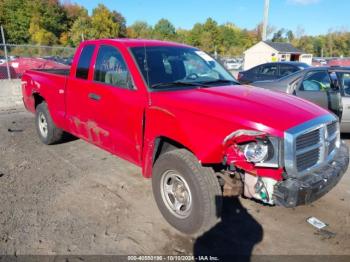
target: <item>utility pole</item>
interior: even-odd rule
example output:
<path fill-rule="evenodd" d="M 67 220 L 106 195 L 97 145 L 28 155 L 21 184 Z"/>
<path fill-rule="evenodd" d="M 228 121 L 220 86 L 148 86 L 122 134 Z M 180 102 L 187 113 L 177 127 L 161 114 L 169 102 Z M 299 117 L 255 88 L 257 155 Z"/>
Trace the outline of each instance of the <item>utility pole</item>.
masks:
<path fill-rule="evenodd" d="M 5 57 L 7 72 L 8 79 L 11 80 L 11 77 L 8 58 L 7 49 L 4 33 L 3 26 L 0 27 L 1 29 L 1 34 L 3 42 Z"/>
<path fill-rule="evenodd" d="M 270 2 L 269 0 L 265 0 L 264 7 L 264 13 L 262 29 L 262 36 L 261 36 L 263 41 L 266 41 L 267 35 L 268 15 L 269 17 L 269 2 Z"/>

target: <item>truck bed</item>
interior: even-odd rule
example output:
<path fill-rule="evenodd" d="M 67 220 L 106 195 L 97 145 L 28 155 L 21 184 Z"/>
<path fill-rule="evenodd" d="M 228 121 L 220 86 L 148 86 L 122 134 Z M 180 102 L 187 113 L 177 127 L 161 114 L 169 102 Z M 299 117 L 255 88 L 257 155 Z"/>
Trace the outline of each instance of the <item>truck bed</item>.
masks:
<path fill-rule="evenodd" d="M 30 71 L 37 71 L 46 73 L 59 75 L 68 76 L 70 72 L 70 68 L 66 68 L 68 69 L 35 69 Z"/>
<path fill-rule="evenodd" d="M 64 95 L 66 87 L 67 80 L 69 76 L 70 70 L 68 69 L 39 69 L 35 70 L 29 70 L 24 73 L 22 80 L 26 83 L 23 88 L 23 100 L 26 106 L 29 111 L 35 112 L 35 104 L 33 98 L 33 94 L 37 93 L 44 97 L 52 113 L 52 117 L 58 126 L 62 126 L 63 117 L 65 114 L 65 99 Z"/>

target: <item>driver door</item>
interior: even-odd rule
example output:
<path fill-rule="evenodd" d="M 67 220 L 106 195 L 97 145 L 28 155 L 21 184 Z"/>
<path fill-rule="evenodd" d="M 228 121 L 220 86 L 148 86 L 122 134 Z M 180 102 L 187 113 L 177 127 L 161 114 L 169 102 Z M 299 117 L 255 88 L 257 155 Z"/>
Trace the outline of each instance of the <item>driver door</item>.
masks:
<path fill-rule="evenodd" d="M 341 131 L 346 133 L 350 133 L 350 72 L 348 71 L 340 71 L 336 72 L 338 79 L 339 86 L 341 90 L 342 96 L 343 109 L 343 113 L 341 121 Z"/>
<path fill-rule="evenodd" d="M 341 98 L 339 90 L 336 90 L 333 86 L 329 72 L 326 70 L 315 70 L 307 73 L 301 81 L 299 87 L 295 91 L 296 96 L 303 98 L 312 102 L 322 107 L 331 111 L 340 117 L 341 115 Z"/>
<path fill-rule="evenodd" d="M 97 54 L 94 65 L 94 69 L 90 89 L 90 100 L 89 109 L 91 117 L 89 124 L 92 142 L 103 148 L 117 155 L 134 163 L 140 163 L 141 159 L 142 138 L 144 115 L 144 110 L 147 104 L 147 97 L 137 89 L 133 81 L 131 73 L 122 53 L 119 48 L 109 45 L 99 45 Z"/>

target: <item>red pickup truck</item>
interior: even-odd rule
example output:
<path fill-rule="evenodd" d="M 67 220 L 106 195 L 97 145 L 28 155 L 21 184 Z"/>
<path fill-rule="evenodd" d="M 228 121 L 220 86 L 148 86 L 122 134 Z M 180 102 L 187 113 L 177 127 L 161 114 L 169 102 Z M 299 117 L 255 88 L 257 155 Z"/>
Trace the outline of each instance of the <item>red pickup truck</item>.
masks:
<path fill-rule="evenodd" d="M 59 69 L 28 71 L 22 77 L 23 100 L 26 108 L 36 114 L 36 125 L 39 137 L 46 144 L 58 143 L 64 132 L 68 132 L 142 167 L 144 177 L 151 178 L 154 196 L 161 213 L 168 222 L 180 231 L 190 234 L 202 232 L 215 224 L 219 220 L 222 196 L 243 194 L 267 204 L 291 207 L 309 203 L 319 198 L 336 185 L 348 167 L 349 157 L 348 149 L 340 139 L 339 124 L 335 115 L 311 103 L 295 97 L 250 86 L 240 85 L 220 64 L 207 54 L 193 47 L 175 43 L 151 40 L 109 39 L 83 42 L 77 50 L 70 70 Z"/>

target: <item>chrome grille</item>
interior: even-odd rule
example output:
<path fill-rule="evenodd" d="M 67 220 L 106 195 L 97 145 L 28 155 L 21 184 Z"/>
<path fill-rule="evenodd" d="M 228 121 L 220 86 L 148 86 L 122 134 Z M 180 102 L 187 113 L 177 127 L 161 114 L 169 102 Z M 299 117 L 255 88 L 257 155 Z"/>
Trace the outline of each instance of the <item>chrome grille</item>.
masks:
<path fill-rule="evenodd" d="M 296 166 L 298 173 L 313 166 L 317 164 L 320 160 L 320 148 L 322 147 L 321 138 L 321 127 L 316 129 L 309 132 L 303 133 L 296 137 Z"/>
<path fill-rule="evenodd" d="M 340 138 L 339 135 L 339 125 L 336 118 L 331 115 L 326 115 L 307 122 L 288 130 L 285 134 L 285 167 L 288 175 L 294 176 L 298 176 L 311 171 L 328 163 L 334 157 L 334 153 L 339 145 Z"/>
<path fill-rule="evenodd" d="M 316 144 L 320 142 L 320 129 L 316 129 L 308 133 L 303 134 L 297 137 L 296 142 L 296 149 L 297 151 L 307 148 Z"/>
<path fill-rule="evenodd" d="M 334 139 L 331 141 L 330 140 L 328 154 L 329 155 L 333 152 L 336 147 L 336 141 L 337 139 L 336 138 Z"/>
<path fill-rule="evenodd" d="M 298 155 L 297 154 L 296 160 L 297 164 L 297 168 L 298 172 L 302 171 L 313 166 L 317 164 L 320 158 L 320 150 L 321 149 L 317 148 Z"/>
<path fill-rule="evenodd" d="M 337 122 L 334 122 L 332 123 L 328 125 L 327 124 L 327 129 L 329 136 L 330 136 L 336 133 L 337 131 Z"/>
<path fill-rule="evenodd" d="M 334 122 L 328 125 L 327 126 L 328 140 L 329 144 L 328 149 L 328 155 L 329 155 L 333 152 L 336 147 L 337 142 L 338 130 L 338 123 L 336 122 Z"/>

